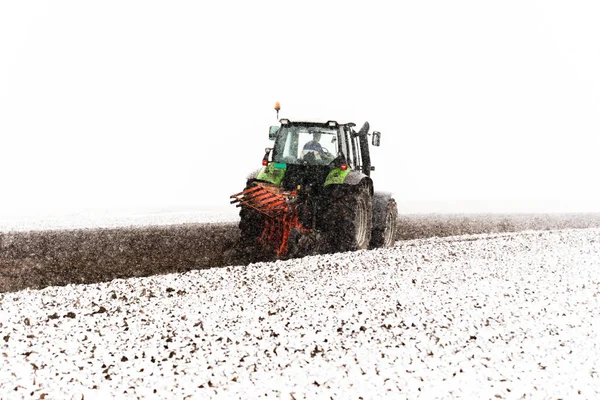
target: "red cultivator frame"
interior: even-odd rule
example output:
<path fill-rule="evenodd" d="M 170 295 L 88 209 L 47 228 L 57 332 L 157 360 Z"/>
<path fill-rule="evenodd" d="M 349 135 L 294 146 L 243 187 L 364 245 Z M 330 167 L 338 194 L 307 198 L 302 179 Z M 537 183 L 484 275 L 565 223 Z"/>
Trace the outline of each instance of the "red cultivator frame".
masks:
<path fill-rule="evenodd" d="M 254 186 L 250 187 L 239 193 L 230 196 L 231 199 L 230 204 L 236 204 L 236 207 L 249 207 L 259 212 L 266 217 L 264 227 L 262 233 L 258 239 L 260 245 L 273 250 L 277 258 L 288 255 L 288 241 L 291 231 L 295 229 L 302 233 L 308 232 L 299 221 L 298 211 L 295 205 L 296 191 L 286 192 L 279 187 L 264 183 L 257 183 Z"/>

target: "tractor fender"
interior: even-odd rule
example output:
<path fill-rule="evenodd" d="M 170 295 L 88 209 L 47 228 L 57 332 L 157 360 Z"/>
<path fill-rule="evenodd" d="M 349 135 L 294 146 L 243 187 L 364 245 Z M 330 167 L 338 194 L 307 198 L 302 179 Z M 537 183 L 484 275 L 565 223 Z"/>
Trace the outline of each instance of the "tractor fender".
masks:
<path fill-rule="evenodd" d="M 268 165 L 263 167 L 249 175 L 248 180 L 257 180 L 270 183 L 276 185 L 280 185 L 285 175 L 286 171 L 286 164 L 269 163 Z"/>
<path fill-rule="evenodd" d="M 352 185 L 352 186 L 360 184 L 364 179 L 365 179 L 370 182 L 370 178 L 361 172 L 357 170 L 351 170 L 346 177 L 344 181 L 344 184 Z"/>
<path fill-rule="evenodd" d="M 359 185 L 363 184 L 367 184 L 371 189 L 371 195 L 372 193 L 372 182 L 370 178 L 358 170 L 341 170 L 340 168 L 336 168 L 330 172 L 325 181 L 324 186 L 343 186 L 350 187 Z"/>
<path fill-rule="evenodd" d="M 371 195 L 373 195 L 373 184 L 371 178 L 361 172 L 357 170 L 352 170 L 346 177 L 344 181 L 344 185 L 353 186 L 366 185 L 369 187 Z"/>
<path fill-rule="evenodd" d="M 392 193 L 388 192 L 378 192 L 373 193 L 373 227 L 377 227 L 385 225 L 386 210 L 388 202 L 392 199 Z"/>

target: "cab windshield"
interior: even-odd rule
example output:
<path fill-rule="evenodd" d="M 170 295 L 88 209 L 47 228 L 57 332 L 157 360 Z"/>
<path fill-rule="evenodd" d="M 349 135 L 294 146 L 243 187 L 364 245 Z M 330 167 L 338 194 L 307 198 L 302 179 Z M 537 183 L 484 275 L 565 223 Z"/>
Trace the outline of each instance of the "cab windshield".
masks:
<path fill-rule="evenodd" d="M 331 128 L 316 126 L 293 125 L 289 126 L 283 125 L 278 134 L 273 152 L 273 162 L 289 164 L 320 165 L 328 165 L 338 155 L 337 131 Z"/>

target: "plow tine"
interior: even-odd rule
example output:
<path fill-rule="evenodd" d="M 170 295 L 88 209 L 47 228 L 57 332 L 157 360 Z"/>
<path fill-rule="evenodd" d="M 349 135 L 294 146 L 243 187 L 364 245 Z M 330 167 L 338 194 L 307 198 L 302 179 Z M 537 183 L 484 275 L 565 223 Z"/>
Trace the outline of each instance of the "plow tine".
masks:
<path fill-rule="evenodd" d="M 244 200 L 248 202 L 258 203 L 262 201 L 261 200 L 269 198 L 274 195 L 270 193 L 265 191 L 264 193 L 261 193 L 254 196 L 248 196 L 244 197 Z"/>
<path fill-rule="evenodd" d="M 239 193 L 230 196 L 230 204 L 236 204 L 236 207 L 240 207 L 245 206 L 253 209 L 268 217 L 269 219 L 274 220 L 278 219 L 287 212 L 288 208 L 286 201 L 286 197 L 281 194 L 280 190 L 276 189 L 271 189 L 262 185 L 258 184 Z M 275 226 L 273 225 L 273 230 Z"/>
<path fill-rule="evenodd" d="M 272 193 L 267 190 L 261 188 L 261 190 L 257 190 L 250 193 L 248 193 L 244 195 L 244 199 L 250 200 L 266 196 L 272 195 Z"/>
<path fill-rule="evenodd" d="M 251 187 L 241 192 L 246 194 L 251 193 L 260 190 L 264 190 L 264 188 L 262 186 L 258 185 Z"/>
<path fill-rule="evenodd" d="M 229 201 L 232 204 L 240 202 L 246 203 L 255 202 L 264 197 L 269 197 L 270 193 L 259 186 L 257 186 L 239 193 L 235 195 L 230 196 L 233 200 Z"/>
<path fill-rule="evenodd" d="M 250 188 L 236 194 L 230 196 L 231 202 L 230 200 L 230 204 L 232 204 L 243 201 L 245 197 L 251 196 L 253 194 L 258 191 L 263 191 L 264 189 L 263 188 L 259 186 L 255 186 L 255 187 Z"/>
<path fill-rule="evenodd" d="M 234 204 L 242 201 L 241 200 L 241 199 L 237 197 L 231 196 L 230 198 L 234 199 L 232 200 L 230 200 L 230 204 Z"/>
<path fill-rule="evenodd" d="M 272 211 L 283 211 L 285 208 L 285 198 L 278 196 L 270 198 L 266 199 L 259 203 L 252 203 L 253 206 L 259 207 L 262 209 Z"/>
<path fill-rule="evenodd" d="M 284 203 L 286 199 L 280 196 L 274 196 L 269 198 L 263 199 L 260 203 L 261 206 L 267 206 L 271 207 L 274 203 Z"/>
<path fill-rule="evenodd" d="M 258 190 L 265 190 L 260 186 L 254 186 L 236 194 L 230 196 L 230 198 L 234 198 L 233 197 L 237 198 L 240 196 L 244 196 L 252 193 Z"/>
<path fill-rule="evenodd" d="M 271 210 L 276 211 L 284 211 L 286 207 L 285 206 L 285 200 L 277 200 L 265 206 L 268 208 Z"/>
<path fill-rule="evenodd" d="M 278 195 L 271 194 L 268 196 L 261 196 L 260 198 L 252 199 L 251 199 L 250 203 L 251 203 L 258 206 L 265 207 L 270 207 L 274 203 L 283 202 L 281 203 L 285 202 L 285 197 Z"/>

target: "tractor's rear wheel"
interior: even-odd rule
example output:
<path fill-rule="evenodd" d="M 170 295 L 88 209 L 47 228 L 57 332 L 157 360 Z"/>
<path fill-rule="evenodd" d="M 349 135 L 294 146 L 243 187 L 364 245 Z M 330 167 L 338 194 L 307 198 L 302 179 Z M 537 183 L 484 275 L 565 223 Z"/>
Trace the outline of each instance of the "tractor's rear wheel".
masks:
<path fill-rule="evenodd" d="M 335 251 L 348 251 L 363 250 L 368 248 L 371 239 L 372 219 L 372 198 L 369 187 L 365 186 L 361 186 L 357 188 L 354 188 L 333 204 L 330 212 L 334 213 L 334 217 L 329 219 L 335 223 L 328 227 L 329 236 Z"/>
<path fill-rule="evenodd" d="M 379 226 L 374 226 L 373 228 L 371 240 L 371 248 L 388 247 L 392 247 L 395 243 L 396 232 L 397 228 L 398 214 L 396 201 L 394 199 L 388 198 L 385 204 L 385 208 L 374 210 L 374 213 L 383 213 L 383 215 L 379 215 L 374 219 L 383 223 Z"/>

